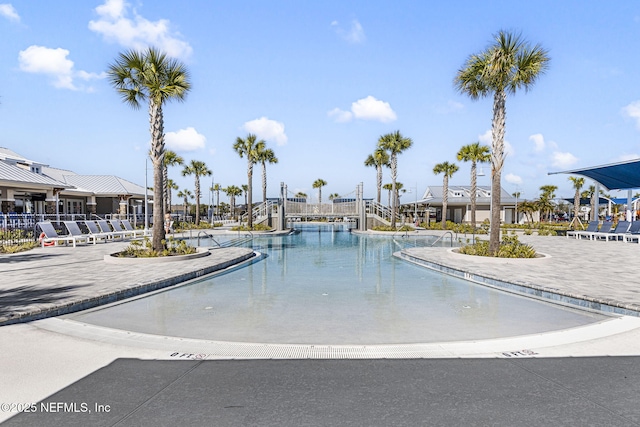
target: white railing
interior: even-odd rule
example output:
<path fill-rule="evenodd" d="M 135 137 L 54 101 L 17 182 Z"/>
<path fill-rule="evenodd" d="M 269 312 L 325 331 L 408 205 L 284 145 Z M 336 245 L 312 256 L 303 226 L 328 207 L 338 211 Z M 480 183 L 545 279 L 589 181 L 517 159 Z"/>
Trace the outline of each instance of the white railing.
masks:
<path fill-rule="evenodd" d="M 382 219 L 386 221 L 391 222 L 392 214 L 392 208 L 388 207 L 374 201 L 368 201 L 366 207 L 367 205 L 367 213 L 377 216 Z M 401 216 L 398 214 L 396 214 L 396 221 L 401 220 Z"/>
<path fill-rule="evenodd" d="M 350 215 L 357 215 L 357 203 L 353 201 L 333 203 L 324 203 L 320 204 L 316 203 L 310 203 L 291 201 L 286 202 L 285 210 L 287 215 L 319 216 L 326 215 L 335 215 L 339 216 Z"/>
<path fill-rule="evenodd" d="M 252 211 L 252 217 L 254 222 L 262 220 L 266 218 L 273 209 L 274 203 L 268 200 L 268 201 L 260 203 L 259 205 L 253 207 L 251 213 Z M 248 213 L 244 213 L 241 217 L 241 222 L 248 222 Z"/>

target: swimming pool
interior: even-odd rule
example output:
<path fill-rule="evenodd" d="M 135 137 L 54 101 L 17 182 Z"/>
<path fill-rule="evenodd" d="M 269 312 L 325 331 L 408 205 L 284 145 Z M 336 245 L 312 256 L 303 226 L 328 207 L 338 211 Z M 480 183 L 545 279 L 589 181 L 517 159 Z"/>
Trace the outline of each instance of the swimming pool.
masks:
<path fill-rule="evenodd" d="M 580 326 L 606 319 L 603 315 L 547 303 L 489 288 L 413 265 L 391 256 L 405 245 L 417 245 L 417 240 L 400 237 L 355 235 L 338 226 L 301 226 L 303 232 L 283 237 L 256 237 L 251 245 L 265 256 L 245 267 L 223 274 L 201 279 L 174 289 L 163 291 L 134 300 L 75 314 L 71 318 L 80 322 L 143 333 L 180 337 L 224 341 L 294 344 L 383 344 L 424 343 L 487 339 L 538 333 Z"/>

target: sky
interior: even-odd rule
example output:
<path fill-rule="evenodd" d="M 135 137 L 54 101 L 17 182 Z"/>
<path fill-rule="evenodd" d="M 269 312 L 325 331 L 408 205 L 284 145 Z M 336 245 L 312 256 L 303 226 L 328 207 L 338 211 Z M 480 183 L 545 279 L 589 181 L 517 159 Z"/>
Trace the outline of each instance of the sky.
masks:
<path fill-rule="evenodd" d="M 155 46 L 186 65 L 192 86 L 184 102 L 171 102 L 164 106 L 166 145 L 185 159 L 204 161 L 214 176 L 203 178 L 203 189 L 216 182 L 222 186 L 247 184 L 246 163 L 232 148 L 236 139 L 252 133 L 265 140 L 279 161 L 267 167 L 268 197 L 277 197 L 281 181 L 292 194 L 299 191 L 318 197 L 311 183 L 320 178 L 327 182 L 321 193 L 354 198 L 356 186 L 363 182 L 365 197 L 376 197 L 376 171 L 363 162 L 375 149 L 380 136 L 398 130 L 413 141 L 412 147 L 398 156 L 398 179 L 408 190 L 403 203 L 422 197 L 427 186 L 442 185 L 442 175 L 433 174 L 434 165 L 446 161 L 460 165 L 449 185 L 470 185 L 470 164 L 455 160 L 459 148 L 477 141 L 491 146 L 492 97 L 473 100 L 454 89 L 454 77 L 470 55 L 485 50 L 498 30 L 512 31 L 549 51 L 549 68 L 530 89 L 507 96 L 506 140 L 507 154 L 501 182 L 508 193 L 520 192 L 522 198 L 535 199 L 543 185 L 557 185 L 556 196 L 572 198 L 574 191 L 568 175 L 547 173 L 605 164 L 640 157 L 640 2 L 579 0 L 515 2 L 511 0 L 439 2 L 432 1 L 254 0 L 241 1 L 89 0 L 14 1 L 0 2 L 0 144 L 30 159 L 85 175 L 116 175 L 136 183 L 152 182 L 151 162 L 145 167 L 150 138 L 147 108 L 133 109 L 124 103 L 106 78 L 106 71 L 121 52 Z M 193 176 L 182 177 L 180 165 L 169 169 L 169 175 L 181 188 L 194 189 Z M 254 168 L 254 194 L 261 194 L 261 167 Z M 489 165 L 477 184 L 490 185 Z M 392 181 L 386 168 L 383 183 Z"/>

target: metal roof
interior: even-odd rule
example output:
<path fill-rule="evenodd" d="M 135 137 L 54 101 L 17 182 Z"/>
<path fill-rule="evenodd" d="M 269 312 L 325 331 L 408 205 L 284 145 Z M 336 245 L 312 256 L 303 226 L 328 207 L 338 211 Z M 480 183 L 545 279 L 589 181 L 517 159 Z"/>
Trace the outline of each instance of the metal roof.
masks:
<path fill-rule="evenodd" d="M 60 188 L 67 188 L 71 186 L 64 183 L 43 175 L 37 174 L 14 165 L 9 164 L 3 161 L 0 161 L 0 181 L 25 184 L 36 184 L 40 186 Z"/>
<path fill-rule="evenodd" d="M 450 185 L 448 188 L 448 205 L 465 204 L 469 204 L 471 200 L 470 195 L 471 186 Z M 441 204 L 443 201 L 444 186 L 428 186 L 422 198 L 416 201 L 420 204 L 430 203 Z M 484 196 L 490 194 L 491 186 L 477 186 L 477 194 L 476 203 L 483 204 L 489 204 L 491 200 L 491 196 Z M 501 190 L 501 205 L 507 205 L 516 203 L 516 199 L 503 188 Z M 405 198 L 402 204 L 407 204 L 416 203 Z M 459 193 L 461 196 L 454 196 L 454 193 Z"/>
<path fill-rule="evenodd" d="M 550 172 L 549 175 L 554 174 L 573 174 L 587 177 L 596 181 L 605 187 L 609 190 L 620 190 L 640 188 L 640 159 L 626 161 L 605 165 L 603 165 L 566 171 L 554 172 Z"/>
<path fill-rule="evenodd" d="M 145 192 L 144 187 L 138 185 L 116 176 L 108 175 L 64 175 L 63 177 L 65 182 L 79 188 L 90 191 L 98 195 L 123 195 L 144 196 Z"/>

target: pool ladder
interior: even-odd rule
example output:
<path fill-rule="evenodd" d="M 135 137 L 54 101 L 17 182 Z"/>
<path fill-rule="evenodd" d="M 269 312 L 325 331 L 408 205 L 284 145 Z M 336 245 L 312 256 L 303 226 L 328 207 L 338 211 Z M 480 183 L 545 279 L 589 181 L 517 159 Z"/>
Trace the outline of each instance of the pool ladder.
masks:
<path fill-rule="evenodd" d="M 450 246 L 453 247 L 454 236 L 452 232 L 450 231 L 446 231 L 446 232 L 436 239 L 430 246 L 432 247 L 446 236 L 449 235 L 450 235 Z"/>
<path fill-rule="evenodd" d="M 199 231 L 196 237 L 197 239 L 197 245 L 200 246 L 200 239 L 203 234 L 205 239 L 211 239 L 217 246 L 217 248 L 240 246 L 253 240 L 253 234 L 250 232 L 241 237 L 236 238 L 222 243 L 222 244 L 215 239 L 214 236 L 209 234 L 204 231 Z"/>

